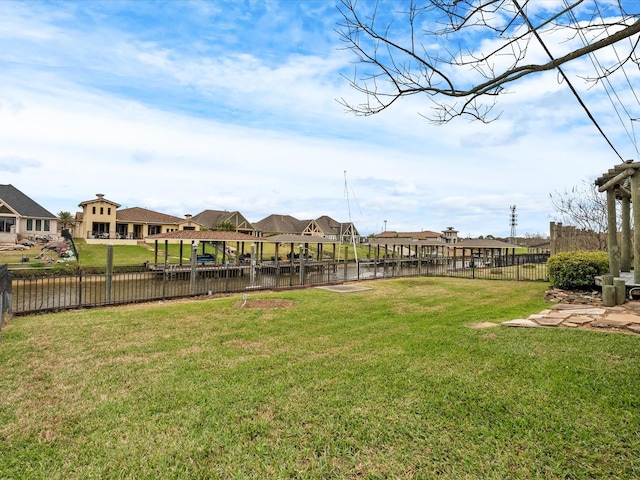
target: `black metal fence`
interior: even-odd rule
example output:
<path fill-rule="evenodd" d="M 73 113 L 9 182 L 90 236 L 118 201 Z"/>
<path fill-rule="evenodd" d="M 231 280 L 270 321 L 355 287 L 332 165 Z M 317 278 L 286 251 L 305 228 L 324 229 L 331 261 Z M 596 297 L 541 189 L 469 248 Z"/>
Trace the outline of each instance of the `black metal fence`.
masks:
<path fill-rule="evenodd" d="M 0 265 L 0 336 L 2 327 L 5 321 L 6 316 L 11 313 L 12 303 L 12 274 L 7 265 Z"/>
<path fill-rule="evenodd" d="M 80 272 L 74 275 L 47 275 L 9 280 L 9 300 L 13 314 L 20 314 L 170 299 L 182 297 L 269 290 L 382 278 L 421 276 L 440 276 L 477 279 L 524 281 L 548 281 L 546 266 L 547 256 L 511 256 L 494 260 L 491 265 L 480 265 L 478 261 L 471 259 L 462 261 L 449 258 L 430 259 L 408 258 L 365 260 L 355 262 L 325 261 L 265 262 L 236 265 L 232 264 L 191 267 L 175 265 L 161 265 L 149 270 L 125 273 L 90 274 Z"/>

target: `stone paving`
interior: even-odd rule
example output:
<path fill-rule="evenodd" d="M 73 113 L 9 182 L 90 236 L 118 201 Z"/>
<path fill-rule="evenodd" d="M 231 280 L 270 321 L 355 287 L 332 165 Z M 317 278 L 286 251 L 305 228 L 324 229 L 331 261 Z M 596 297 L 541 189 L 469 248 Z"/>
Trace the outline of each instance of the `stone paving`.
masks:
<path fill-rule="evenodd" d="M 537 314 L 531 315 L 527 318 L 516 319 L 504 322 L 500 325 L 510 327 L 520 327 L 537 328 L 550 327 L 590 329 L 604 331 L 615 331 L 623 333 L 640 334 L 640 302 L 630 301 L 623 305 L 611 307 L 575 304 L 555 304 Z"/>

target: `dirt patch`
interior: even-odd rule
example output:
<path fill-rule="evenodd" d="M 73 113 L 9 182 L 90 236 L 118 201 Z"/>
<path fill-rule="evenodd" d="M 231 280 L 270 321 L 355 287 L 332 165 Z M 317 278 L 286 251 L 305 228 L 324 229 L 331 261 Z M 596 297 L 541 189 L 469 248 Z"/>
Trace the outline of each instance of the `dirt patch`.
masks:
<path fill-rule="evenodd" d="M 338 285 L 320 286 L 315 288 L 341 293 L 345 293 L 358 292 L 364 291 L 371 290 L 371 288 L 352 284 L 342 284 Z"/>
<path fill-rule="evenodd" d="M 431 281 L 420 280 L 416 280 L 410 279 L 411 280 L 406 280 L 402 281 L 403 285 L 412 287 L 414 286 L 418 286 L 420 287 L 432 285 L 435 283 Z"/>
<path fill-rule="evenodd" d="M 470 325 L 470 328 L 475 329 L 481 329 L 494 327 L 499 326 L 499 324 L 491 322 L 479 322 L 481 323 L 477 323 Z"/>
<path fill-rule="evenodd" d="M 248 299 L 246 302 L 242 301 L 236 302 L 235 306 L 244 308 L 267 309 L 275 309 L 288 308 L 294 306 L 296 302 L 288 300 L 272 298 L 264 298 L 260 299 Z"/>

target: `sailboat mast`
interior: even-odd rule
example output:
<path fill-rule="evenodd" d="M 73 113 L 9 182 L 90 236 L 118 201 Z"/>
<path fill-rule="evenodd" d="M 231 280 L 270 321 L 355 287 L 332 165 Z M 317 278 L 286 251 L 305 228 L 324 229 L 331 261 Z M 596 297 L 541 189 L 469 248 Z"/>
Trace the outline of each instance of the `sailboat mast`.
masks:
<path fill-rule="evenodd" d="M 358 265 L 358 256 L 356 247 L 354 231 L 351 213 L 349 195 L 348 187 L 347 182 L 347 173 L 345 169 L 344 173 L 345 189 L 345 193 L 347 201 L 348 212 L 349 220 L 349 226 L 351 234 L 351 239 L 353 244 L 354 250 L 354 254 L 356 262 L 356 265 Z"/>

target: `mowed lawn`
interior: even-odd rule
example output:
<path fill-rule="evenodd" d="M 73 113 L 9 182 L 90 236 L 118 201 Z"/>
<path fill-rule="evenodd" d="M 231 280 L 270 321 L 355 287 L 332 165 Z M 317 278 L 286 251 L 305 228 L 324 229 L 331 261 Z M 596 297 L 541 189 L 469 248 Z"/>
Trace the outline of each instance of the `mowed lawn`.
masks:
<path fill-rule="evenodd" d="M 367 291 L 340 294 L 320 289 L 249 293 L 244 307 L 242 295 L 13 318 L 3 330 L 0 344 L 0 478 L 55 479 L 125 479 L 434 478 L 473 479 L 640 478 L 640 336 L 569 329 L 470 328 L 476 323 L 505 321 L 538 312 L 545 307 L 542 297 L 547 284 L 436 278 L 414 278 L 361 282 Z"/>

